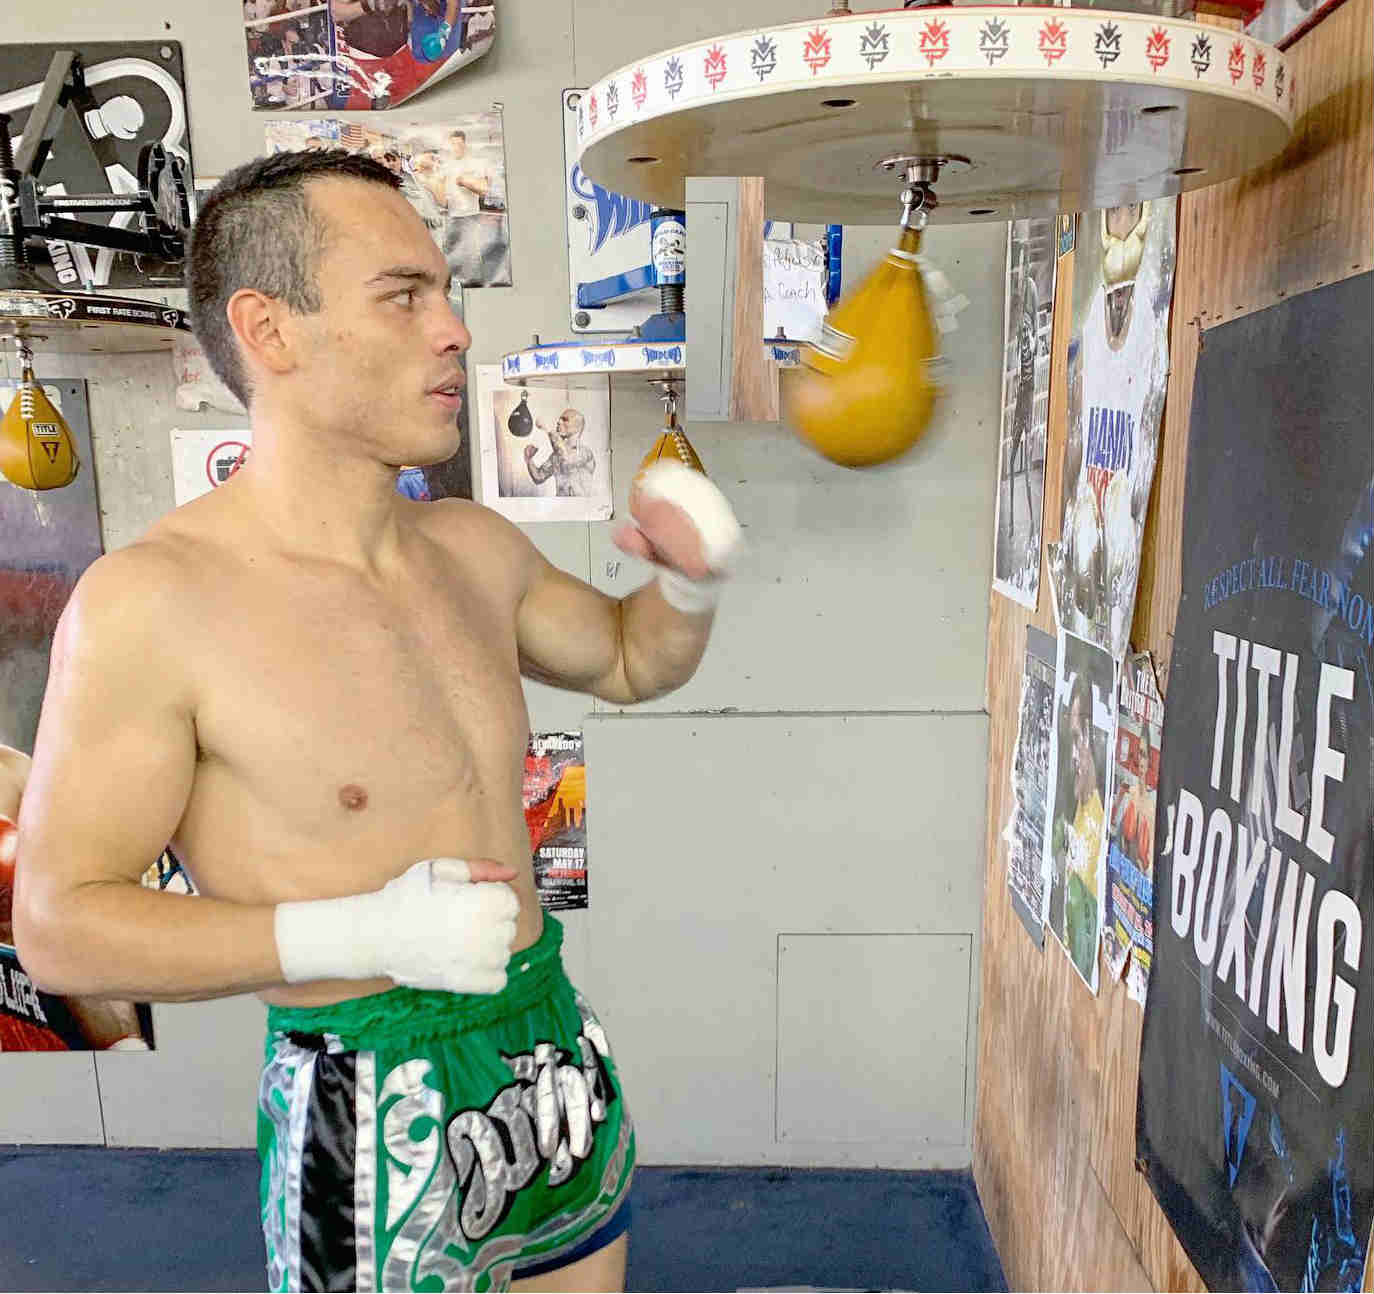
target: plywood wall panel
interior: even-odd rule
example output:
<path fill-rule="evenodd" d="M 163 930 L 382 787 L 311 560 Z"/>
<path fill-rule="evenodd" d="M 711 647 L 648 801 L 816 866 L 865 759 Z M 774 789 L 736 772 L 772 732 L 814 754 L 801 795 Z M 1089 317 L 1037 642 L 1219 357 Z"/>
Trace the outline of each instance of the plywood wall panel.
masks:
<path fill-rule="evenodd" d="M 974 1171 L 1010 1288 L 1202 1290 L 1203 1285 L 1135 1166 L 1135 1110 L 1142 1014 L 1121 985 L 1104 983 L 1097 999 L 1085 990 L 1053 936 L 1037 951 L 1010 907 L 1002 833 L 1010 809 L 1009 780 L 1027 623 L 1055 632 L 1043 563 L 1040 605 L 1034 616 L 996 594 L 990 600 L 986 693 L 990 719 L 982 986 Z M 1348 0 L 1289 50 L 1296 73 L 1297 124 L 1291 146 L 1273 164 L 1247 177 L 1181 198 L 1167 398 L 1160 434 L 1159 461 L 1145 532 L 1132 642 L 1154 653 L 1165 693 L 1181 576 L 1183 502 L 1193 382 L 1205 328 L 1374 266 L 1374 138 L 1374 0 Z M 1058 264 L 1042 542 L 1058 539 L 1067 397 L 1065 377 L 1072 282 L 1072 255 Z"/>

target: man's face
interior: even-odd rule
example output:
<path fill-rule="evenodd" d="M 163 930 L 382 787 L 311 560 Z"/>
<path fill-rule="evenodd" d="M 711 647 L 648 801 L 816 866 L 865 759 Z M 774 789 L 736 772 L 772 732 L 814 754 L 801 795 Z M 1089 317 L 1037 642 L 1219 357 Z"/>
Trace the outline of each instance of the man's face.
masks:
<path fill-rule="evenodd" d="M 465 137 L 455 135 L 450 137 L 450 142 L 451 150 L 455 158 L 463 158 L 466 154 L 467 146 Z"/>
<path fill-rule="evenodd" d="M 581 414 L 572 409 L 565 409 L 559 418 L 553 432 L 553 437 L 565 452 L 576 448 L 584 428 L 584 420 Z"/>
<path fill-rule="evenodd" d="M 1135 279 L 1143 254 L 1144 232 L 1138 229 L 1144 210 L 1143 203 L 1109 208 L 1104 215 L 1103 262 L 1103 282 L 1106 290 L 1105 307 L 1105 324 L 1108 343 L 1116 351 L 1123 346 L 1130 327 Z"/>
<path fill-rule="evenodd" d="M 460 359 L 471 343 L 470 334 L 449 305 L 447 264 L 412 207 L 399 192 L 353 179 L 329 178 L 310 184 L 310 202 L 330 233 L 316 274 L 322 307 L 314 315 L 290 316 L 283 327 L 295 364 L 282 380 L 284 395 L 298 420 L 330 439 L 391 466 L 435 464 L 449 459 L 461 443 L 457 420 L 464 382 Z"/>

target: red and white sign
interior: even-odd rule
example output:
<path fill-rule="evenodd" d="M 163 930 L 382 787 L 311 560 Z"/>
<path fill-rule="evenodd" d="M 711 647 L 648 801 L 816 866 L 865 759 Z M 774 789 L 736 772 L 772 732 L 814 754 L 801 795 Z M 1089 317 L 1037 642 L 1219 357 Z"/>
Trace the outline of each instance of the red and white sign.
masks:
<path fill-rule="evenodd" d="M 206 458 L 205 469 L 207 480 L 213 489 L 227 481 L 246 461 L 251 451 L 249 444 L 236 440 L 226 440 L 213 447 Z"/>
<path fill-rule="evenodd" d="M 251 455 L 252 433 L 250 428 L 236 429 L 222 427 L 210 429 L 175 429 L 170 434 L 173 483 L 176 506 L 180 506 L 217 488 L 231 478 Z"/>

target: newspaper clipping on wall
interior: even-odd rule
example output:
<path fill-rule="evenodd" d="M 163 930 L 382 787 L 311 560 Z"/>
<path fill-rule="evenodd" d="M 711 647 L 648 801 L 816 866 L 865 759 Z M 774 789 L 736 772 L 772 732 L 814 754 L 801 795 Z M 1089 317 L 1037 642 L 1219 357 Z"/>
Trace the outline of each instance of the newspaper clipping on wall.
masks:
<path fill-rule="evenodd" d="M 1051 748 L 1054 731 L 1054 706 L 1056 671 L 1056 638 L 1028 625 L 1016 745 L 1012 765 L 1012 812 L 1003 836 L 1007 843 L 1007 878 L 1013 906 L 1037 946 L 1043 946 L 1044 869 L 1043 864 L 1046 810 L 1049 799 Z"/>
<path fill-rule="evenodd" d="M 1128 997 L 1144 1005 L 1153 950 L 1152 898 L 1155 820 L 1163 705 L 1149 653 L 1129 654 L 1121 670 L 1113 778 L 1113 801 L 1108 834 L 1107 879 L 1103 926 L 1103 953 L 1111 980 L 1119 980 L 1125 971 Z"/>
<path fill-rule="evenodd" d="M 1108 801 L 1116 708 L 1115 666 L 1109 654 L 1099 646 L 1068 633 L 1059 634 L 1054 737 L 1051 743 L 1050 793 L 1053 797 L 1045 846 L 1045 907 L 1047 923 L 1065 948 L 1078 973 L 1095 995 L 1098 983 L 1098 958 L 1103 898 L 1106 882 L 1106 805 Z"/>
<path fill-rule="evenodd" d="M 1055 286 L 1055 222 L 1050 219 L 1026 219 L 1009 222 L 1002 388 L 1002 406 L 994 553 L 994 589 L 1033 611 L 1038 604 L 1045 462 L 1049 405 L 1050 358 Z"/>

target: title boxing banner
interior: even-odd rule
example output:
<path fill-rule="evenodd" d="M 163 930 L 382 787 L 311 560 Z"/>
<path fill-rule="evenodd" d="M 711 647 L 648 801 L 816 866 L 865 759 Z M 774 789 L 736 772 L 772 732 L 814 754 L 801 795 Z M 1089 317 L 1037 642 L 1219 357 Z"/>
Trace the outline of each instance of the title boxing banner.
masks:
<path fill-rule="evenodd" d="M 1358 1290 L 1374 1211 L 1374 823 L 1371 746 L 1374 736 L 1374 414 L 1368 361 L 1374 349 L 1374 276 L 1366 273 L 1205 332 L 1196 369 L 1184 511 L 1183 584 L 1167 691 L 1155 836 L 1154 959 L 1144 1021 L 1137 1120 L 1138 1150 L 1155 1196 L 1200 1274 L 1212 1290 Z"/>

